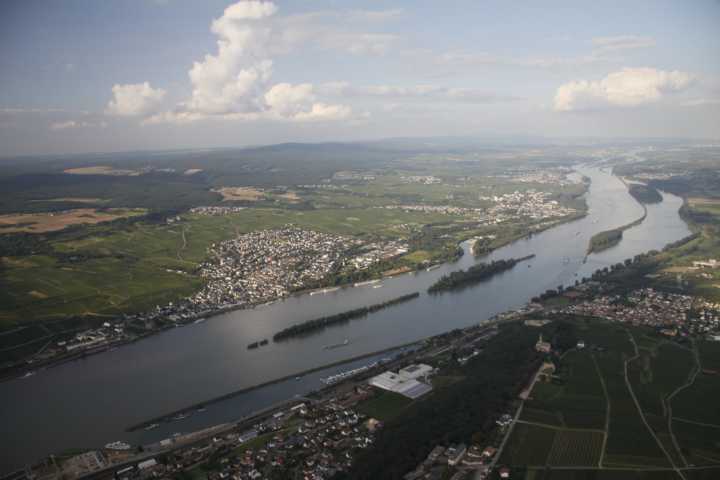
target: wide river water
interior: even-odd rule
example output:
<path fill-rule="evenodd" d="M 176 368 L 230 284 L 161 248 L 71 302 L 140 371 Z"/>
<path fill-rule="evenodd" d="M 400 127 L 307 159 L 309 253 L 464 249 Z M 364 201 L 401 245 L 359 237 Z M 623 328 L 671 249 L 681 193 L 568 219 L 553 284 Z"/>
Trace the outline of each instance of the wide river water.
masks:
<path fill-rule="evenodd" d="M 70 448 L 97 447 L 118 439 L 140 444 L 164 439 L 174 432 L 186 432 L 214 424 L 231 421 L 270 404 L 319 388 L 321 377 L 374 360 L 364 359 L 258 389 L 216 404 L 184 420 L 165 424 L 151 431 L 125 432 L 127 426 L 248 386 L 481 322 L 498 313 L 524 305 L 531 297 L 562 284 L 567 286 L 601 268 L 685 237 L 690 232 L 678 214 L 681 198 L 663 193 L 664 202 L 648 206 L 648 216 L 642 224 L 626 231 L 619 245 L 583 260 L 589 239 L 594 233 L 625 224 L 643 215 L 641 206 L 630 196 L 621 181 L 603 170 L 581 166 L 578 171 L 592 180 L 586 199 L 590 210 L 586 217 L 554 228 L 496 250 L 481 261 L 523 256 L 534 253 L 536 257 L 483 283 L 460 291 L 431 296 L 425 290 L 442 275 L 477 262 L 470 254 L 433 270 L 403 275 L 382 281 L 382 288 L 367 286 L 341 289 L 332 293 L 292 297 L 267 306 L 221 314 L 205 322 L 171 330 L 117 349 L 42 371 L 31 377 L 0 383 L 0 439 L 0 473 L 17 469 L 47 455 Z M 248 350 L 247 343 L 270 337 L 286 326 L 306 320 L 380 302 L 414 291 L 422 292 L 417 299 L 309 336 Z M 327 350 L 323 346 L 341 342 L 347 338 L 349 346 Z"/>

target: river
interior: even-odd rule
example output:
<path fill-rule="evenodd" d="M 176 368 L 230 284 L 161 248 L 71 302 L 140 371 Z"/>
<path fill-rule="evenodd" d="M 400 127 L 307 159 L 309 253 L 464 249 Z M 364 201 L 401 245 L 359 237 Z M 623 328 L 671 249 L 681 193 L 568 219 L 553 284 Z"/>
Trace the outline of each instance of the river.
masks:
<path fill-rule="evenodd" d="M 160 440 L 177 431 L 183 432 L 233 420 L 262 407 L 320 387 L 319 377 L 373 361 L 369 358 L 268 386 L 207 407 L 206 411 L 150 431 L 124 432 L 128 426 L 241 388 L 484 321 L 498 313 L 524 305 L 533 296 L 562 284 L 567 286 L 601 268 L 685 237 L 690 232 L 677 213 L 683 201 L 677 196 L 663 194 L 664 202 L 648 206 L 648 216 L 642 224 L 626 231 L 620 244 L 583 260 L 590 236 L 600 231 L 624 225 L 642 215 L 642 209 L 619 179 L 594 167 L 579 167 L 578 172 L 592 179 L 587 198 L 589 215 L 496 250 L 481 261 L 522 256 L 534 253 L 536 257 L 469 289 L 431 296 L 425 290 L 442 275 L 477 262 L 469 253 L 458 261 L 429 271 L 407 274 L 383 281 L 378 289 L 372 285 L 343 289 L 324 294 L 295 296 L 266 306 L 221 314 L 205 322 L 177 328 L 115 350 L 41 371 L 31 377 L 0 383 L 0 424 L 4 441 L 0 453 L 0 472 L 7 472 L 64 449 L 100 446 L 110 441 L 123 440 L 137 444 Z M 422 292 L 417 299 L 307 337 L 292 339 L 252 350 L 245 348 L 251 342 L 269 337 L 289 325 L 306 320 L 380 302 L 414 291 Z M 341 342 L 347 338 L 349 346 L 324 350 L 324 346 Z"/>

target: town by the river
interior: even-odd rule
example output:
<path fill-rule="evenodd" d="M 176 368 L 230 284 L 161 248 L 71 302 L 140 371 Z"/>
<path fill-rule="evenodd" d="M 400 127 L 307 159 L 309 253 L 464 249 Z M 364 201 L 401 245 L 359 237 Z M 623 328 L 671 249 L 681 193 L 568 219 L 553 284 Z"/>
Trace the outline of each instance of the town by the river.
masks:
<path fill-rule="evenodd" d="M 101 354 L 39 371 L 33 376 L 0 383 L 0 420 L 5 441 L 0 453 L 0 472 L 18 469 L 49 454 L 73 448 L 89 448 L 120 440 L 139 445 L 166 438 L 176 432 L 187 432 L 236 419 L 267 406 L 319 388 L 322 377 L 373 361 L 377 356 L 342 364 L 337 362 L 404 344 L 453 329 L 480 323 L 497 314 L 524 305 L 532 297 L 548 289 L 571 284 L 598 269 L 652 249 L 658 249 L 689 234 L 688 228 L 677 213 L 683 199 L 664 192 L 662 202 L 647 206 L 647 216 L 641 224 L 626 231 L 619 245 L 585 258 L 589 239 L 595 233 L 629 223 L 643 215 L 643 209 L 628 193 L 626 187 L 617 177 L 597 168 L 581 165 L 576 172 L 592 180 L 587 194 L 588 216 L 505 246 L 478 260 L 468 252 L 459 261 L 426 271 L 402 275 L 373 284 L 339 289 L 321 294 L 297 296 L 252 309 L 224 313 L 202 322 L 171 330 Z M 246 349 L 248 343 L 268 337 L 292 324 L 385 301 L 416 291 L 422 292 L 418 299 L 377 312 L 363 319 L 328 328 L 316 334 L 267 345 L 258 349 Z M 534 253 L 534 258 L 471 288 L 441 295 L 427 295 L 427 288 L 445 274 L 482 261 L 524 257 Z M 289 379 L 215 403 L 185 419 L 163 424 L 153 429 L 127 432 L 127 427 L 231 392 L 282 377 Z M 331 364 L 335 366 L 295 378 L 298 373 Z"/>

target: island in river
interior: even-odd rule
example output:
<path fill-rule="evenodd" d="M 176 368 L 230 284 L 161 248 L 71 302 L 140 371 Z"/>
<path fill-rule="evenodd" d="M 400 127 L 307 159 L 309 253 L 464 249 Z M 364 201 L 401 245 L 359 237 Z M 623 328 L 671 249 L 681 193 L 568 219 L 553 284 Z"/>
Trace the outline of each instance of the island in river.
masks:
<path fill-rule="evenodd" d="M 251 339 L 266 338 L 295 323 L 378 303 L 416 291 L 424 291 L 444 275 L 476 264 L 474 255 L 465 255 L 454 264 L 385 280 L 383 288 L 347 288 L 321 295 L 302 295 L 257 308 L 221 314 L 210 321 L 171 330 L 84 361 L 70 362 L 29 377 L 0 383 L 0 411 L 5 412 L 3 424 L 14 440 L 3 452 L 2 470 L 11 470 L 46 455 L 79 445 L 101 445 L 119 439 L 136 445 L 157 442 L 180 430 L 189 431 L 232 420 L 276 402 L 317 389 L 323 376 L 364 365 L 365 360 L 294 379 L 299 372 L 479 323 L 501 312 L 521 306 L 538 293 L 592 274 L 596 270 L 685 237 L 690 231 L 677 214 L 683 199 L 665 193 L 663 203 L 648 206 L 647 221 L 626 231 L 618 246 L 592 255 L 584 263 L 586 242 L 593 233 L 625 224 L 639 217 L 643 211 L 616 177 L 595 168 L 579 167 L 579 171 L 593 180 L 586 198 L 589 210 L 586 217 L 519 240 L 487 255 L 485 262 L 507 258 L 519 258 L 536 252 L 533 268 L 513 269 L 476 286 L 446 295 L 421 295 L 418 299 L 371 315 L 361 322 L 351 322 L 290 342 L 271 343 L 263 348 L 248 351 L 245 347 Z M 124 432 L 131 425 L 249 386 L 288 376 L 288 380 L 228 399 L 199 414 L 148 431 Z M 351 340 L 347 347 L 324 351 L 323 346 L 339 342 L 346 338 Z M 40 399 L 56 398 L 54 410 L 44 408 Z"/>

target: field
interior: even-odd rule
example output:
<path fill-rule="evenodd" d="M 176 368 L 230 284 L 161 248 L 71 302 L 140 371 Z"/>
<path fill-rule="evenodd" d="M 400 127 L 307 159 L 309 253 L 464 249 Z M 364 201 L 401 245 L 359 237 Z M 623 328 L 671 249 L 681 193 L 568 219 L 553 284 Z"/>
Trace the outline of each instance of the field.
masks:
<path fill-rule="evenodd" d="M 523 420 L 575 428 L 604 429 L 606 404 L 600 380 L 591 355 L 587 352 L 569 352 L 563 359 L 560 371 L 555 374 L 564 380 L 564 384 L 543 383 L 537 384 L 531 395 L 531 399 L 526 404 L 527 409 L 523 413 Z"/>
<path fill-rule="evenodd" d="M 551 466 L 596 466 L 600 460 L 603 442 L 603 433 L 597 432 L 562 430 L 556 434 L 546 463 Z"/>
<path fill-rule="evenodd" d="M 580 469 L 558 470 L 546 469 L 548 470 L 530 470 L 525 478 L 535 480 L 682 480 L 673 470 L 658 471 L 626 470 L 619 469 L 607 470 L 584 470 Z M 711 476 L 716 472 L 702 470 L 697 473 L 703 472 L 709 475 L 704 477 L 697 477 L 697 480 L 710 480 L 716 477 Z"/>
<path fill-rule="evenodd" d="M 720 344 L 716 342 L 700 341 L 697 345 L 702 370 L 695 379 L 693 385 L 679 393 L 673 400 L 673 416 L 680 419 L 720 426 L 720 404 L 717 400 L 717 396 L 720 391 L 720 374 L 710 372 L 720 371 Z"/>
<path fill-rule="evenodd" d="M 346 209 L 301 211 L 274 209 L 247 209 L 236 214 L 219 217 L 185 215 L 180 223 L 171 225 L 140 222 L 118 229 L 96 226 L 94 230 L 58 236 L 48 242 L 49 249 L 43 254 L 4 257 L 0 317 L 0 324 L 32 320 L 54 319 L 76 315 L 114 315 L 122 312 L 141 311 L 189 294 L 200 286 L 200 280 L 195 274 L 195 269 L 204 258 L 209 245 L 241 233 L 293 224 L 325 232 L 373 238 L 380 237 L 405 237 L 425 224 L 445 220 L 443 215 L 385 210 Z"/>
<path fill-rule="evenodd" d="M 693 293 L 714 301 L 720 301 L 720 269 L 700 268 L 694 267 L 692 261 L 705 261 L 712 258 L 720 259 L 720 200 L 694 197 L 689 199 L 686 206 L 681 209 L 683 216 L 697 235 L 694 239 L 677 248 L 662 253 L 659 257 L 664 263 L 664 267 L 661 271 L 662 278 L 666 283 L 677 282 L 678 277 L 686 283 L 688 287 Z"/>
<path fill-rule="evenodd" d="M 525 403 L 520 419 L 510 437 L 500 462 L 516 468 L 543 467 L 580 467 L 599 466 L 598 475 L 606 469 L 620 470 L 671 469 L 670 461 L 679 466 L 720 464 L 720 425 L 715 416 L 718 412 L 717 394 L 720 390 L 717 375 L 699 375 L 692 387 L 682 390 L 695 370 L 694 347 L 669 341 L 649 328 L 624 326 L 596 319 L 570 319 L 578 338 L 584 340 L 587 347 L 581 351 L 571 350 L 563 356 L 551 382 L 538 382 Z M 717 368 L 720 364 L 720 344 L 713 342 L 697 342 L 704 368 Z M 642 410 L 636 406 L 626 381 L 624 364 L 628 362 L 627 378 Z M 668 407 L 671 403 L 673 412 L 672 433 L 668 428 Z M 605 428 L 606 408 L 609 404 L 608 429 Z M 637 359 L 631 338 L 639 348 Z M 668 402 L 668 397 L 679 389 L 679 393 Z M 531 475 L 542 475 L 538 469 Z M 644 416 L 652 431 L 643 422 Z"/>
<path fill-rule="evenodd" d="M 137 176 L 141 174 L 140 172 L 133 170 L 117 169 L 110 166 L 90 166 L 86 167 L 71 168 L 64 170 L 64 173 L 75 175 L 98 175 L 121 176 Z"/>
<path fill-rule="evenodd" d="M 403 409 L 409 405 L 413 401 L 403 396 L 394 392 L 384 391 L 379 393 L 374 397 L 361 403 L 357 407 L 358 411 L 373 418 L 383 421 L 389 420 L 399 415 Z"/>
<path fill-rule="evenodd" d="M 220 188 L 213 190 L 219 193 L 222 197 L 223 201 L 246 201 L 253 202 L 259 200 L 264 197 L 264 192 L 255 188 L 249 187 L 220 187 Z"/>
<path fill-rule="evenodd" d="M 516 466 L 520 465 L 529 466 L 545 466 L 558 431 L 554 429 L 533 425 L 518 423 L 515 426 L 500 459 L 500 463 Z"/>
<path fill-rule="evenodd" d="M 73 225 L 94 224 L 111 221 L 123 218 L 142 215 L 147 211 L 143 209 L 114 209 L 100 210 L 88 208 L 68 210 L 67 211 L 29 214 L 0 215 L 0 233 L 43 233 L 61 230 Z"/>

